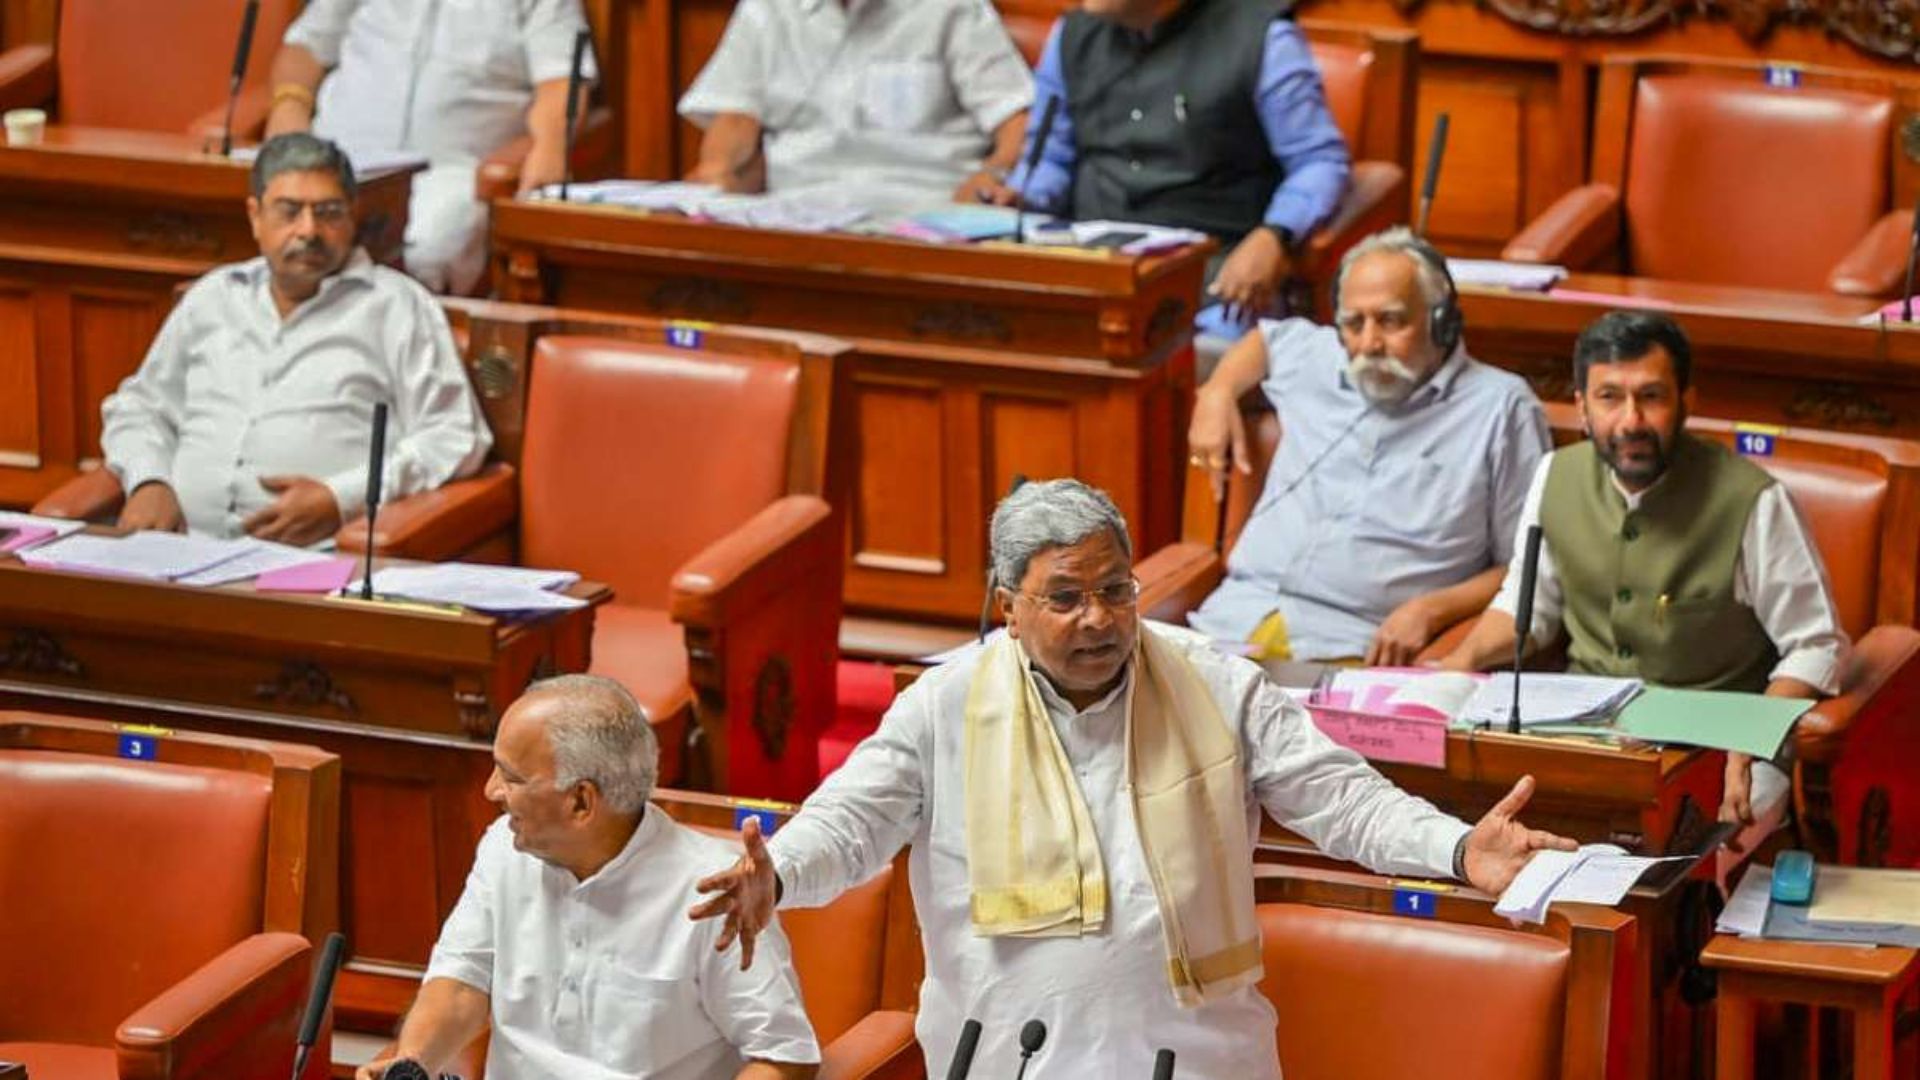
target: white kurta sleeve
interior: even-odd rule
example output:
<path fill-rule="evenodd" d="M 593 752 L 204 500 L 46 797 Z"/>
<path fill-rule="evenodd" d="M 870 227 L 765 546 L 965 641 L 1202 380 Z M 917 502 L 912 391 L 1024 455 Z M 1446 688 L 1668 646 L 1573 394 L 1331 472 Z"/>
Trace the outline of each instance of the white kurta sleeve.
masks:
<path fill-rule="evenodd" d="M 323 67 L 332 68 L 339 63 L 342 43 L 351 18 L 364 0 L 308 0 L 304 10 L 288 29 L 283 40 L 285 45 L 302 47 L 313 55 Z"/>
<path fill-rule="evenodd" d="M 523 29 L 527 69 L 534 84 L 570 79 L 572 52 L 577 32 L 588 26 L 578 0 L 536 0 L 523 19 Z M 597 68 L 591 47 L 583 64 L 583 80 L 591 83 L 597 79 Z"/>
<path fill-rule="evenodd" d="M 197 333 L 194 328 L 203 285 L 190 292 L 169 315 L 138 370 L 102 402 L 102 449 L 106 467 L 118 477 L 127 496 L 149 480 L 173 484 L 172 470 L 186 403 L 186 378 Z"/>
<path fill-rule="evenodd" d="M 806 799 L 800 812 L 769 840 L 769 851 L 783 886 L 782 907 L 820 907 L 880 871 L 917 833 L 925 811 L 924 771 L 928 763 L 933 699 L 924 679 L 903 693 L 888 711 L 875 733 L 860 743 L 845 762 Z"/>
<path fill-rule="evenodd" d="M 742 0 L 734 9 L 718 46 L 678 104 L 679 115 L 704 129 L 721 113 L 738 113 L 765 120 L 766 78 L 770 67 L 766 51 L 774 45 L 769 39 L 772 21 L 763 0 Z"/>
<path fill-rule="evenodd" d="M 1281 825 L 1301 834 L 1330 855 L 1359 863 L 1381 873 L 1451 878 L 1454 848 L 1469 830 L 1469 825 L 1400 790 L 1355 753 L 1335 743 L 1316 727 L 1303 708 L 1267 679 L 1253 680 L 1245 701 L 1246 717 L 1242 729 L 1249 784 L 1256 799 Z"/>
<path fill-rule="evenodd" d="M 1850 648 L 1848 637 L 1841 626 L 1826 569 L 1788 492 L 1777 482 L 1764 489 L 1756 501 L 1742 540 L 1741 571 L 1746 599 L 1780 655 L 1770 678 L 1792 678 L 1810 684 L 1827 695 L 1838 694 Z"/>
<path fill-rule="evenodd" d="M 712 947 L 723 923 L 718 919 L 702 923 L 699 978 L 702 1007 L 713 1024 L 744 1059 L 786 1063 L 810 1064 L 820 1062 L 820 1050 L 803 1005 L 801 992 L 785 933 L 777 923 L 757 938 L 755 963 L 748 970 L 740 970 L 738 945 L 723 952 Z"/>
<path fill-rule="evenodd" d="M 1032 106 L 1034 95 L 1034 78 L 1010 37 L 1000 16 L 987 0 L 970 0 L 957 11 L 945 48 L 949 76 L 962 106 L 983 132 L 991 135 L 1008 119 Z"/>
<path fill-rule="evenodd" d="M 433 489 L 478 470 L 491 444 L 490 433 L 462 366 L 445 317 L 428 293 L 408 283 L 406 299 L 397 302 L 397 311 L 384 342 L 392 359 L 392 407 L 383 480 L 383 499 L 395 499 Z M 354 467 L 323 479 L 334 494 L 343 520 L 349 520 L 364 510 L 367 491 L 365 471 Z"/>
<path fill-rule="evenodd" d="M 423 982 L 438 978 L 452 979 L 491 996 L 496 944 L 496 909 L 500 864 L 512 854 L 511 841 L 502 821 L 484 834 L 461 896 L 443 927 L 430 956 Z"/>

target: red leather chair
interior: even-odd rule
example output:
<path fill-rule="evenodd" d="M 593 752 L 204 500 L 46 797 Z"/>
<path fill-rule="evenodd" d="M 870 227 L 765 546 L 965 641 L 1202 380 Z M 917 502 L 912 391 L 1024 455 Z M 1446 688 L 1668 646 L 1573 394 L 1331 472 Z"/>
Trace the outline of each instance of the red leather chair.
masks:
<path fill-rule="evenodd" d="M 157 734 L 151 758 L 130 755 L 122 746 L 126 730 L 110 724 L 18 712 L 0 712 L 0 1001 L 0 1060 L 22 1062 L 36 1080 L 279 1080 L 289 1074 L 309 981 L 310 941 L 334 929 L 339 785 L 338 757 L 307 747 L 196 735 Z M 306 1079 L 326 1076 L 329 1039 L 322 1039 Z"/>
<path fill-rule="evenodd" d="M 1493 914 L 1488 899 L 1472 893 L 1422 894 L 1436 909 L 1432 918 L 1394 914 L 1394 883 L 1362 874 L 1262 865 L 1255 870 L 1266 974 L 1260 986 L 1278 1012 L 1278 1051 L 1286 1080 L 1367 1080 L 1439 1075 L 1459 1080 L 1593 1080 L 1620 1075 L 1635 1003 L 1631 968 L 1639 925 L 1630 915 L 1585 905 L 1556 905 L 1543 925 L 1514 927 Z"/>
<path fill-rule="evenodd" d="M 59 124 L 156 131 L 218 132 L 224 123 L 231 69 L 245 0 L 60 0 L 55 43 L 20 45 L 0 55 L 0 109 L 51 106 Z M 270 56 L 299 7 L 299 0 L 263 0 L 253 39 L 248 72 L 234 120 L 236 132 L 256 131 L 263 124 L 269 104 L 265 83 Z M 157 62 L 156 43 L 164 43 L 164 62 Z"/>
<path fill-rule="evenodd" d="M 1768 66 L 1751 62 L 1632 57 L 1608 59 L 1602 70 L 1595 114 L 1591 182 L 1564 195 L 1506 245 L 1506 259 L 1703 283 L 1866 296 L 1897 294 L 1907 248 L 1912 191 L 1895 187 L 1902 137 L 1898 119 L 1911 113 L 1913 92 L 1888 77 L 1796 67 L 1797 87 L 1775 87 L 1762 77 Z"/>

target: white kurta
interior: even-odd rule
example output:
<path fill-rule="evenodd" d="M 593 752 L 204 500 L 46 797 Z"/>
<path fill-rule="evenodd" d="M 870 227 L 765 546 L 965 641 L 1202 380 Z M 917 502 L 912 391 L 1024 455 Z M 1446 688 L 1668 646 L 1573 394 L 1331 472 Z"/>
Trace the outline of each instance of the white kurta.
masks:
<path fill-rule="evenodd" d="M 485 268 L 486 208 L 472 197 L 478 161 L 526 131 L 526 115 L 538 83 L 568 79 L 575 33 L 586 25 L 579 0 L 312 0 L 286 34 L 285 43 L 305 48 L 330 71 L 317 96 L 314 132 L 339 143 L 352 155 L 408 150 L 428 157 L 433 167 L 415 177 L 407 240 L 407 268 L 436 291 L 466 292 Z"/>
<path fill-rule="evenodd" d="M 925 674 L 894 703 L 876 733 L 863 742 L 769 843 L 788 906 L 817 906 L 869 876 L 909 842 L 911 883 L 927 959 L 917 1029 L 931 1075 L 943 1075 L 966 1017 L 984 1024 L 974 1076 L 1009 1076 L 1018 1065 L 1018 1030 L 1032 1017 L 1048 1025 L 1049 1039 L 1026 1073 L 1029 1080 L 1076 1080 L 1147 1075 L 1159 1047 L 1176 1051 L 1181 1080 L 1258 1080 L 1277 1077 L 1274 1010 L 1254 986 L 1191 1009 L 1179 1009 L 1170 990 L 1161 919 L 1128 796 L 1123 741 L 1126 685 L 1085 711 L 1076 711 L 1035 675 L 1095 826 L 1110 890 L 1108 921 L 1103 931 L 1075 938 L 976 937 L 970 922 L 964 779 L 964 703 L 980 653 L 977 648 Z M 1358 756 L 1334 744 L 1250 662 L 1217 654 L 1199 636 L 1161 628 L 1177 638 L 1243 745 L 1249 824 L 1257 824 L 1261 808 L 1331 853 L 1386 872 L 1447 877 L 1456 845 L 1469 826 L 1396 789 Z"/>
<path fill-rule="evenodd" d="M 373 406 L 384 400 L 390 411 L 382 497 L 392 499 L 435 488 L 479 468 L 492 441 L 437 301 L 416 282 L 355 252 L 341 272 L 321 282 L 320 291 L 282 320 L 270 294 L 269 271 L 263 258 L 217 268 L 197 281 L 169 316 L 139 369 L 102 403 L 104 459 L 128 493 L 151 479 L 171 485 L 192 533 L 222 537 L 241 536 L 244 520 L 277 498 L 258 483 L 264 476 L 291 475 L 318 479 L 332 490 L 344 521 L 363 512 Z"/>
<path fill-rule="evenodd" d="M 685 828 L 651 805 L 624 851 L 586 881 L 514 848 L 508 820 L 502 816 L 483 837 L 464 891 L 436 943 L 425 978 L 452 978 L 490 995 L 491 1033 L 486 1076 L 493 1080 L 732 1080 L 745 1058 L 798 1063 L 818 1062 L 819 1051 L 804 1012 L 786 941 L 777 924 L 761 937 L 753 968 L 740 971 L 737 946 L 722 954 L 713 948 L 721 922 L 688 920 L 686 910 L 700 899 L 691 884 L 716 864 L 736 857 L 732 844 Z"/>

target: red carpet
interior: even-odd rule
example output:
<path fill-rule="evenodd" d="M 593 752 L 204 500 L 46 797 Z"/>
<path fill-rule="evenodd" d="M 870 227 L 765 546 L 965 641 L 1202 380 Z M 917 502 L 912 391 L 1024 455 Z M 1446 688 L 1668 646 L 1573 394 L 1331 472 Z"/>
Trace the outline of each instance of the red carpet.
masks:
<path fill-rule="evenodd" d="M 894 673 L 891 666 L 879 663 L 844 660 L 838 663 L 836 674 L 837 702 L 834 723 L 822 737 L 818 748 L 820 777 L 824 779 L 841 765 L 857 743 L 875 730 L 894 697 Z"/>

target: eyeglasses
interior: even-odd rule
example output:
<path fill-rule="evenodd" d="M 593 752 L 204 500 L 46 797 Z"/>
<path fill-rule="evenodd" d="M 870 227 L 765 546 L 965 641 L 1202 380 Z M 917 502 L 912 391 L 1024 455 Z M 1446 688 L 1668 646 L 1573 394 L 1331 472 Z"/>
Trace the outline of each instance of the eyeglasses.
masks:
<path fill-rule="evenodd" d="M 1109 611 L 1129 610 L 1136 604 L 1142 588 L 1137 578 L 1131 578 L 1090 589 L 1059 589 L 1042 594 L 1020 593 L 1054 614 L 1069 615 L 1079 613 L 1091 600 L 1096 600 Z"/>
<path fill-rule="evenodd" d="M 303 213 L 310 210 L 316 225 L 337 225 L 348 220 L 351 210 L 349 201 L 336 199 L 311 202 L 289 199 L 277 199 L 267 205 L 267 216 L 277 225 L 290 225 L 298 221 Z"/>

